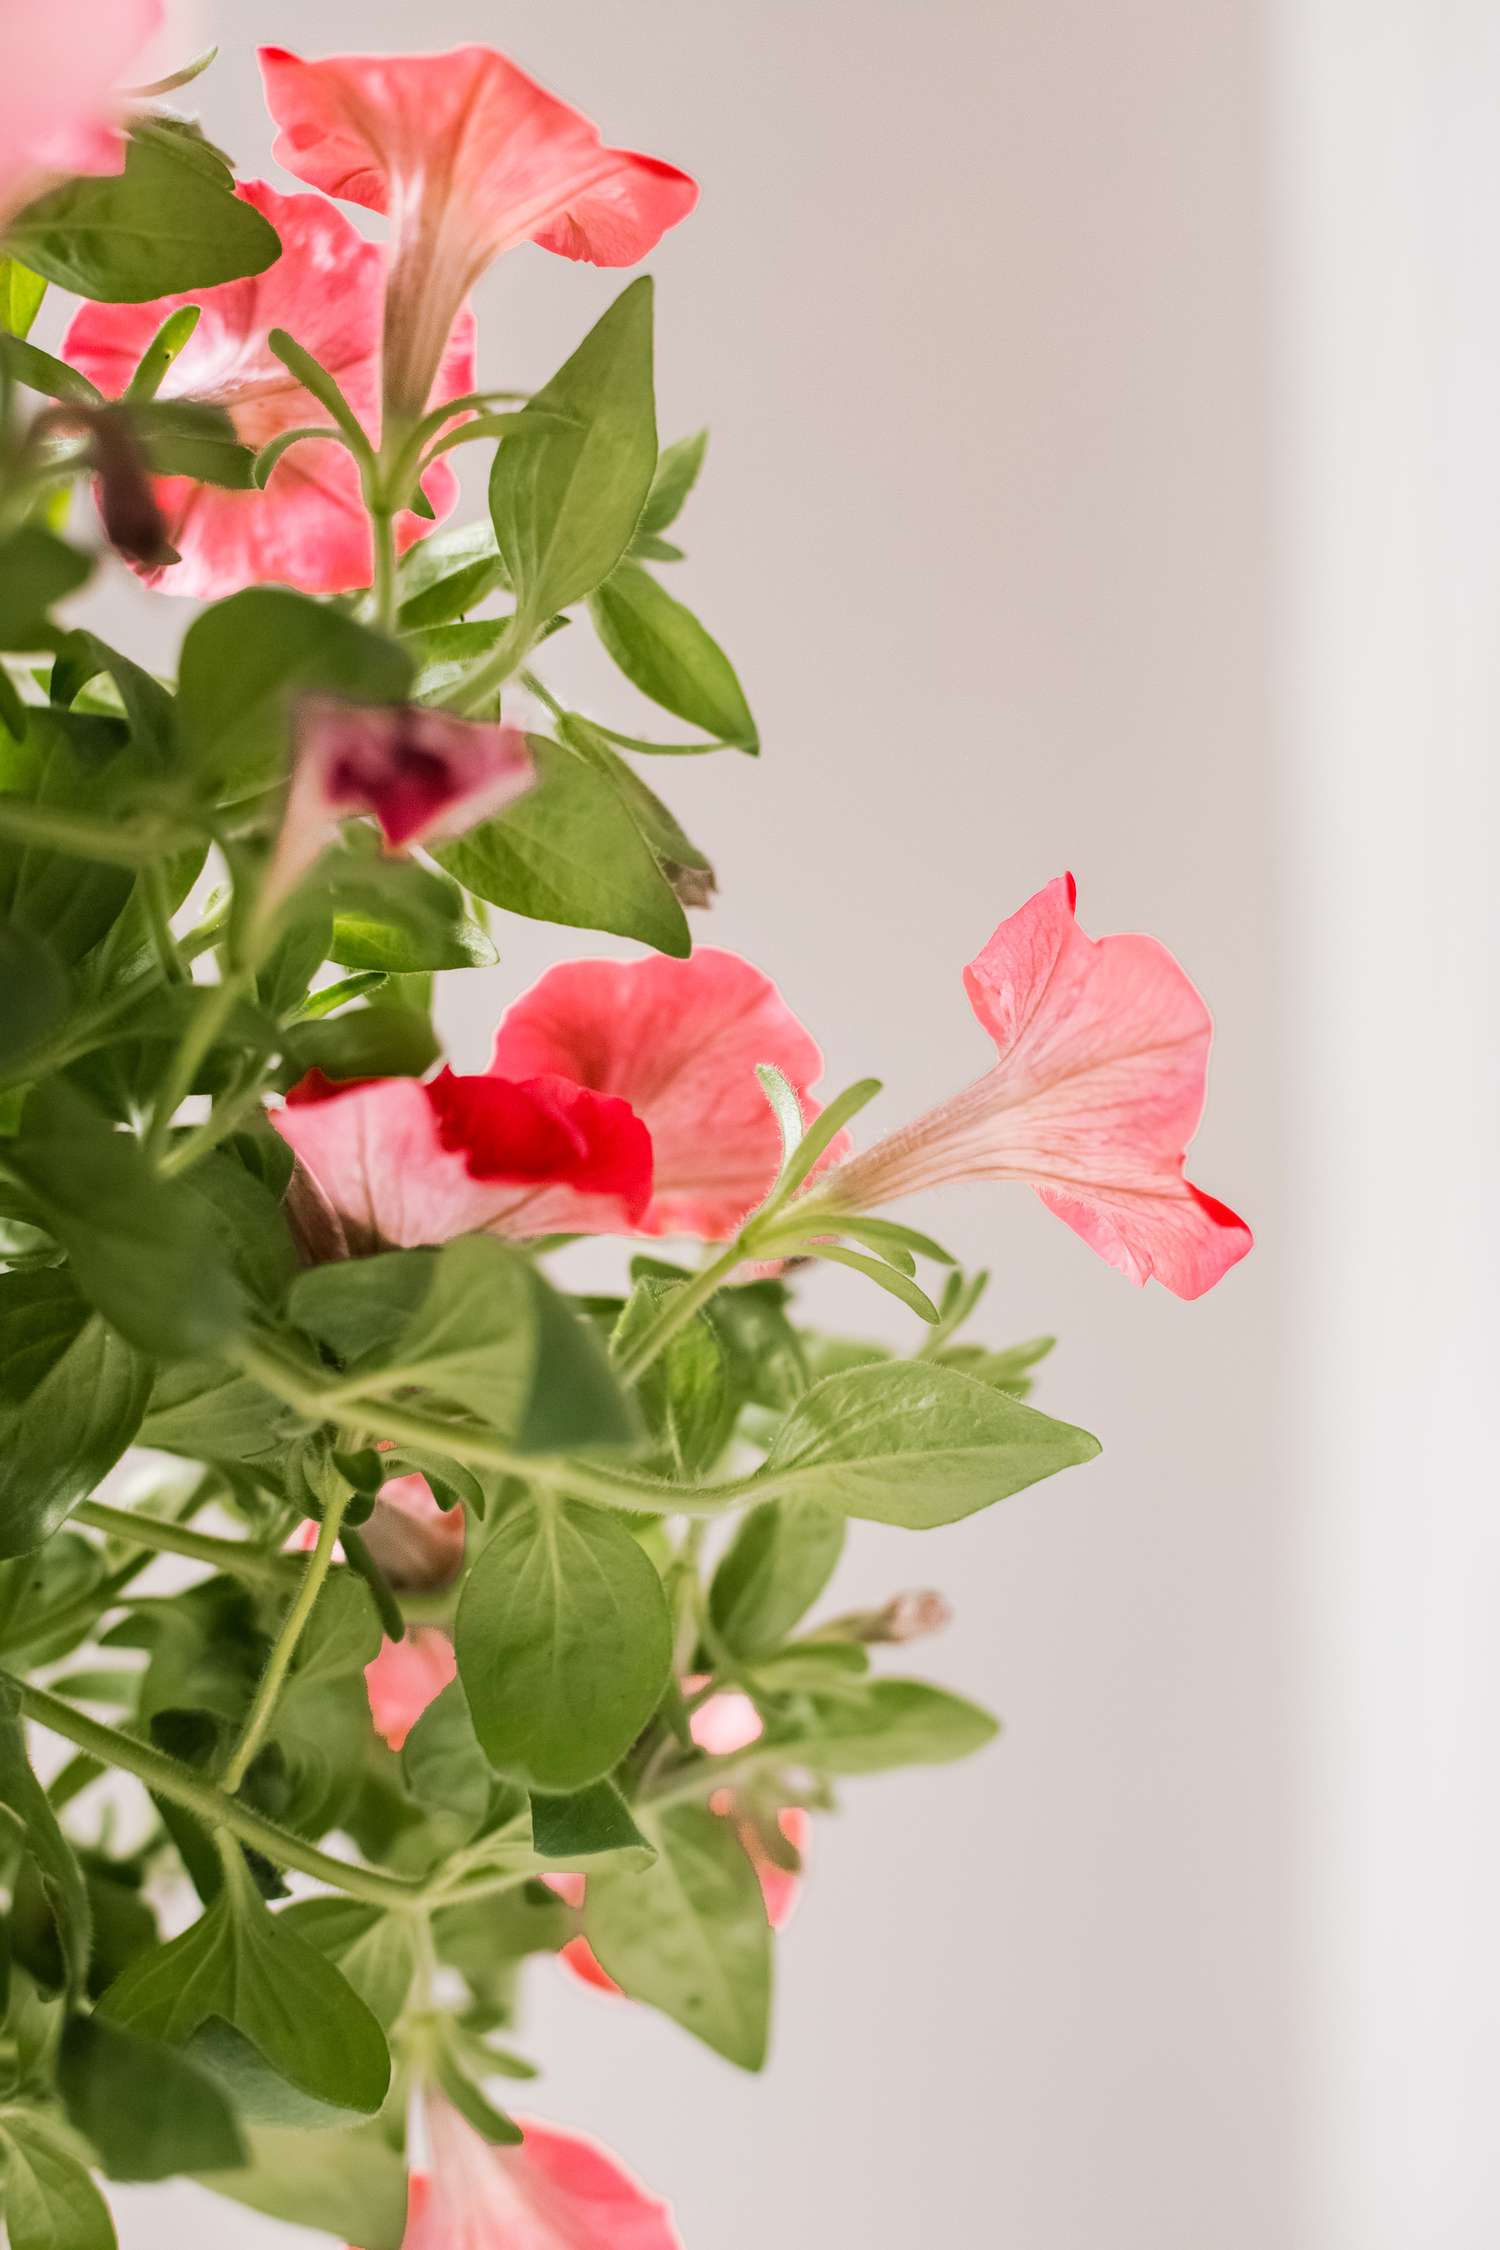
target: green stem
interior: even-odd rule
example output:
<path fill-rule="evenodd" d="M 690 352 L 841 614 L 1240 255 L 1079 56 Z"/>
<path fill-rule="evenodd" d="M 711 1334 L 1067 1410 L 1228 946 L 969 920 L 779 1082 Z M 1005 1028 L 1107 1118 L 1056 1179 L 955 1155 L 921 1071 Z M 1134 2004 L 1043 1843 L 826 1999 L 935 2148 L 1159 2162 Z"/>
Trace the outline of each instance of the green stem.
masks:
<path fill-rule="evenodd" d="M 372 590 L 372 620 L 378 630 L 389 633 L 395 629 L 397 611 L 396 542 L 394 517 L 389 505 L 371 507 L 370 514 L 374 555 Z"/>
<path fill-rule="evenodd" d="M 347 1894 L 383 1908 L 415 1906 L 423 1900 L 425 1885 L 347 1862 L 326 1853 L 243 1804 L 164 1753 L 90 1717 L 39 1686 L 17 1681 L 24 1716 L 110 1765 L 133 1774 L 149 1790 L 189 1810 L 211 1830 L 228 1832 L 283 1868 L 294 1869 Z"/>
<path fill-rule="evenodd" d="M 633 1349 L 623 1352 L 616 1365 L 616 1372 L 627 1387 L 635 1383 L 671 1341 L 717 1293 L 748 1254 L 742 1237 L 737 1237 L 725 1250 L 669 1299 L 658 1318 Z"/>
<path fill-rule="evenodd" d="M 97 1502 L 84 1502 L 74 1509 L 72 1520 L 115 1538 L 162 1553 L 181 1555 L 266 1588 L 284 1590 L 293 1564 L 291 1558 L 268 1554 L 247 1542 L 195 1531 L 185 1526 Z"/>
<path fill-rule="evenodd" d="M 139 879 L 140 893 L 153 949 L 165 980 L 170 984 L 180 984 L 188 981 L 188 972 L 171 927 L 171 911 L 162 864 L 155 860 L 142 869 Z"/>
<path fill-rule="evenodd" d="M 262 1105 L 264 1065 L 258 1058 L 251 1069 L 215 1103 L 207 1117 L 163 1154 L 159 1168 L 164 1176 L 173 1176 L 189 1169 L 210 1153 Z"/>
<path fill-rule="evenodd" d="M 641 1514 L 717 1515 L 750 1489 L 744 1481 L 696 1493 L 628 1469 L 604 1466 L 575 1458 L 543 1457 L 520 1453 L 485 1432 L 388 1405 L 372 1394 L 369 1382 L 324 1387 L 261 1346 L 241 1345 L 235 1355 L 236 1364 L 257 1383 L 313 1421 L 325 1420 L 357 1401 L 374 1434 L 401 1444 L 434 1447 L 473 1467 L 494 1469 L 537 1487 Z"/>
<path fill-rule="evenodd" d="M 195 1011 L 184 1030 L 158 1095 L 146 1139 L 146 1154 L 160 1166 L 167 1151 L 172 1122 L 178 1108 L 191 1091 L 198 1072 L 244 991 L 252 972 L 243 967 L 224 974 L 217 985 L 207 988 L 201 1005 Z"/>
<path fill-rule="evenodd" d="M 460 715 L 473 715 L 487 710 L 503 685 L 523 666 L 537 636 L 518 607 L 508 622 L 508 629 L 496 647 L 477 664 L 448 699 L 448 708 Z"/>
<path fill-rule="evenodd" d="M 157 820 L 104 822 L 55 808 L 37 805 L 8 794 L 0 796 L 0 836 L 19 843 L 45 846 L 82 859 L 138 869 L 190 840 L 188 833 Z"/>
<path fill-rule="evenodd" d="M 232 1796 L 238 1791 L 268 1731 L 299 1644 L 333 1562 L 348 1497 L 328 1501 L 325 1506 L 316 1542 L 296 1595 L 281 1626 L 237 1744 L 223 1773 L 223 1789 Z"/>

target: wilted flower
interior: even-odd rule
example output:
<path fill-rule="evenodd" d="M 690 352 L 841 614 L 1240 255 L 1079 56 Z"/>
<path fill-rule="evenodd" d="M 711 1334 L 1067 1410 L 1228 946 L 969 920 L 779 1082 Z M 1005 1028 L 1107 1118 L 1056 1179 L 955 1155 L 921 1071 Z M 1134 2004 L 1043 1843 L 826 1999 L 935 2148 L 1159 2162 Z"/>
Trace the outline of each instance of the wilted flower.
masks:
<path fill-rule="evenodd" d="M 119 128 L 119 81 L 161 24 L 162 0 L 76 0 L 69 6 L 48 5 L 42 0 L 14 0 L 0 11 L 0 227 L 19 208 L 61 177 L 120 172 L 125 152 Z"/>
<path fill-rule="evenodd" d="M 414 419 L 426 409 L 449 328 L 477 278 L 505 251 L 528 239 L 565 256 L 608 266 L 632 265 L 694 207 L 698 188 L 687 175 L 658 160 L 605 146 L 591 122 L 536 84 L 505 56 L 476 44 L 433 56 L 335 56 L 307 62 L 281 48 L 263 48 L 260 56 L 269 108 L 281 129 L 273 152 L 288 171 L 325 192 L 393 216 L 393 255 L 386 323 L 385 385 L 388 402 Z"/>
<path fill-rule="evenodd" d="M 1153 938 L 1133 935 L 1091 940 L 1077 927 L 1073 878 L 1055 879 L 1001 926 L 964 974 L 971 1005 L 997 1047 L 997 1064 L 976 1083 L 827 1173 L 804 1207 L 811 1214 L 859 1213 L 920 1190 L 960 1180 L 1023 1180 L 1105 1259 L 1141 1285 L 1153 1274 L 1177 1295 L 1192 1299 L 1211 1287 L 1253 1245 L 1250 1230 L 1232 1211 L 1185 1179 L 1185 1152 L 1201 1117 L 1212 1026 L 1208 1008 L 1173 956 Z"/>
<path fill-rule="evenodd" d="M 263 274 L 140 304 L 85 304 L 64 338 L 63 355 L 109 396 L 121 395 L 162 322 L 182 306 L 200 307 L 198 325 L 167 371 L 158 396 L 217 405 L 227 410 L 239 440 L 256 451 L 293 427 L 332 427 L 328 413 L 269 348 L 269 331 L 282 327 L 333 375 L 373 443 L 379 444 L 385 255 L 320 195 L 281 195 L 263 182 L 242 182 L 235 192 L 271 222 L 282 242 L 281 256 Z M 372 535 L 357 464 L 342 444 L 319 439 L 298 443 L 279 460 L 264 490 L 230 490 L 178 476 L 155 481 L 168 538 L 183 558 L 166 572 L 146 571 L 148 582 L 175 593 L 213 600 L 254 584 L 280 582 L 319 595 L 369 586 L 373 569 Z M 439 402 L 473 390 L 475 380 L 473 316 L 455 300 L 435 352 L 428 385 Z M 422 487 L 437 519 L 452 509 L 459 488 L 450 463 L 440 459 L 425 475 Z M 397 545 L 404 550 L 434 526 L 408 509 L 395 519 Z"/>

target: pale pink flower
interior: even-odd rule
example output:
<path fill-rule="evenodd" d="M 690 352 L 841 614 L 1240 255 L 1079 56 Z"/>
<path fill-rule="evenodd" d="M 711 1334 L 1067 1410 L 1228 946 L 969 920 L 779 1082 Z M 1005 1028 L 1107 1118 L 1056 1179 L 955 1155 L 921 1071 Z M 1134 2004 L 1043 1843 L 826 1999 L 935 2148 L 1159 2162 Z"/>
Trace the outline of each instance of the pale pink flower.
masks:
<path fill-rule="evenodd" d="M 362 238 L 347 218 L 318 195 L 282 195 L 262 182 L 242 182 L 235 191 L 273 225 L 282 242 L 282 255 L 260 275 L 136 305 L 84 305 L 69 327 L 62 353 L 108 395 L 119 396 L 164 318 L 186 304 L 202 308 L 197 328 L 168 371 L 158 396 L 208 402 L 227 409 L 240 441 L 257 450 L 292 427 L 331 427 L 329 415 L 270 350 L 270 330 L 283 328 L 333 375 L 374 445 L 381 435 L 381 346 L 386 267 L 385 251 Z M 156 480 L 169 540 L 183 559 L 144 576 L 173 592 L 213 600 L 254 584 L 277 582 L 317 595 L 368 587 L 373 571 L 372 537 L 356 462 L 341 444 L 317 439 L 298 443 L 281 458 L 264 490 L 228 490 L 179 477 Z M 473 390 L 475 379 L 473 316 L 455 300 L 435 351 L 428 386 L 438 403 Z M 426 474 L 422 487 L 438 519 L 451 510 L 459 489 L 450 463 L 440 459 Z M 397 544 L 403 550 L 434 527 L 409 509 L 396 518 Z"/>
<path fill-rule="evenodd" d="M 389 57 L 351 55 L 305 61 L 281 48 L 263 47 L 260 58 L 269 108 L 281 129 L 273 150 L 279 163 L 314 187 L 393 217 L 393 258 L 386 328 L 386 395 L 394 407 L 415 417 L 424 410 L 448 329 L 478 277 L 506 250 L 528 239 L 562 255 L 607 266 L 632 265 L 694 207 L 698 188 L 687 175 L 658 160 L 606 146 L 590 121 L 539 86 L 505 56 L 477 44 L 442 54 Z"/>
<path fill-rule="evenodd" d="M 10 0 L 0 11 L 0 225 L 47 187 L 70 175 L 118 173 L 123 167 L 125 151 L 120 131 L 120 82 L 162 22 L 162 0 Z"/>
<path fill-rule="evenodd" d="M 732 1787 L 715 1791 L 709 1799 L 710 1809 L 735 1823 L 739 1839 L 756 1872 L 771 1929 L 780 1931 L 792 1917 L 801 1892 L 802 1872 L 780 1866 L 766 1851 L 756 1822 L 747 1816 Z M 690 1730 L 697 1746 L 712 1756 L 727 1756 L 753 1744 L 764 1730 L 753 1700 L 738 1691 L 724 1691 L 708 1699 L 691 1715 Z M 621 1988 L 602 1966 L 585 1936 L 577 1935 L 561 1949 L 559 1957 L 582 1982 L 612 1995 L 621 1995 Z M 811 1825 L 806 1809 L 797 1806 L 779 1809 L 776 1821 L 785 1840 L 799 1856 L 805 1857 L 811 1838 Z M 586 1878 L 575 1873 L 545 1875 L 544 1882 L 575 1911 L 582 1909 L 586 1895 Z M 701 1682 L 691 1678 L 682 1683 L 690 1694 Z"/>
<path fill-rule="evenodd" d="M 773 1184 L 781 1154 L 779 1132 L 756 1075 L 757 1064 L 772 1064 L 792 1083 L 808 1120 L 818 1111 L 810 1092 L 823 1071 L 822 1053 L 769 978 L 734 953 L 699 947 L 684 961 L 656 955 L 628 962 L 587 959 L 554 966 L 506 1012 L 498 1029 L 491 1070 L 516 1078 L 551 1072 L 628 1101 L 650 1130 L 655 1160 L 654 1193 L 639 1226 L 647 1234 L 685 1233 L 708 1239 L 729 1238 Z"/>
<path fill-rule="evenodd" d="M 490 1075 L 458 1076 L 446 1069 L 430 1082 L 399 1078 L 336 1084 L 313 1071 L 271 1118 L 341 1220 L 351 1250 L 435 1245 L 473 1231 L 523 1239 L 553 1233 L 628 1232 L 636 1225 L 651 1193 L 650 1134 L 627 1104 L 551 1076 L 516 1082 Z"/>
<path fill-rule="evenodd" d="M 456 1663 L 451 1640 L 434 1626 L 409 1629 L 401 1641 L 384 1640 L 377 1656 L 365 1667 L 366 1688 L 374 1727 L 393 1751 L 399 1751 L 424 1711 L 456 1676 Z"/>
<path fill-rule="evenodd" d="M 583 2136 L 527 2120 L 520 2121 L 525 2138 L 520 2146 L 491 2146 L 443 2099 L 429 2096 L 426 2109 L 431 2171 L 412 2175 L 402 2250 L 684 2250 L 669 2206 L 651 2195 L 610 2153 Z"/>
<path fill-rule="evenodd" d="M 964 974 L 971 1005 L 997 1047 L 997 1064 L 976 1083 L 828 1173 L 802 1206 L 810 1215 L 863 1212 L 913 1192 L 959 1180 L 1024 1181 L 1099 1254 L 1140 1285 L 1153 1275 L 1177 1295 L 1192 1299 L 1211 1287 L 1253 1245 L 1250 1230 L 1232 1211 L 1185 1179 L 1185 1151 L 1202 1115 L 1212 1025 L 1207 1005 L 1171 954 L 1153 938 L 1131 935 L 1090 940 L 1076 924 L 1073 878 L 1055 879 L 1001 926 Z"/>
<path fill-rule="evenodd" d="M 281 830 L 262 888 L 258 909 L 264 914 L 289 893 L 314 864 L 344 818 L 360 814 L 375 818 L 389 847 L 399 849 L 455 835 L 502 810 L 533 785 L 536 767 L 524 733 L 512 726 L 471 721 L 419 706 L 362 706 L 324 697 L 308 697 L 297 707 L 294 724 L 292 778 Z"/>

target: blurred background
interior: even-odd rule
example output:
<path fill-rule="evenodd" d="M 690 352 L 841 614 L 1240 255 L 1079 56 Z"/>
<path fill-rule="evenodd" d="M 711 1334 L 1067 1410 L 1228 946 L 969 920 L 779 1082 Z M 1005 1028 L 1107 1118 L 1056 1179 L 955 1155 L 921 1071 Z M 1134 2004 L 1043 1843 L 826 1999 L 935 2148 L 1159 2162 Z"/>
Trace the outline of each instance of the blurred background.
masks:
<path fill-rule="evenodd" d="M 1172 947 L 1211 999 L 1220 1030 L 1194 1175 L 1257 1225 L 1257 1254 L 1197 1306 L 1130 1289 L 1019 1188 L 909 1209 L 996 1273 L 979 1333 L 997 1345 L 1055 1332 L 1038 1400 L 1103 1435 L 1101 1463 L 924 1540 L 861 1526 L 834 1594 L 840 1608 L 912 1583 L 945 1587 L 959 1614 L 928 1668 L 1004 1715 L 1003 1740 L 972 1766 L 848 1785 L 843 1816 L 819 1822 L 805 1903 L 779 1947 L 778 2035 L 769 2074 L 747 2080 L 660 2021 L 533 1968 L 525 2045 L 547 2069 L 534 2106 L 600 2136 L 673 2203 L 689 2250 L 970 2243 L 1000 2250 L 1488 2250 L 1500 2236 L 1493 1721 L 1500 1681 L 1491 1396 L 1496 1335 L 1495 788 L 1499 331 L 1495 267 L 1500 18 L 1488 0 L 878 0 L 576 0 L 567 10 L 478 0 L 176 0 L 164 67 L 217 39 L 223 55 L 190 98 L 245 172 L 277 179 L 252 51 L 498 44 L 619 139 L 697 172 L 703 205 L 657 252 L 662 437 L 714 431 L 676 586 L 728 644 L 762 725 L 764 757 L 679 761 L 663 786 L 722 885 L 704 933 L 767 967 L 826 1047 L 830 1085 L 878 1072 L 884 1127 L 984 1066 L 958 972 L 1001 918 L 1067 865 L 1091 932 L 1147 927 Z M 525 249 L 489 276 L 478 305 L 489 382 L 545 378 L 620 282 Z M 122 2195 L 125 2250 L 309 2242 L 189 2188 Z M 566 933 L 501 917 L 502 967 L 450 981 L 454 1058 L 478 1067 L 504 1001 L 570 946 Z M 899 1337 L 900 1309 L 825 1272 L 809 1290 L 828 1322 Z M 607 689 L 585 646 L 548 654 L 583 709 Z M 120 576 L 96 600 L 116 630 L 144 609 Z M 155 603 L 163 662 L 187 619 Z"/>

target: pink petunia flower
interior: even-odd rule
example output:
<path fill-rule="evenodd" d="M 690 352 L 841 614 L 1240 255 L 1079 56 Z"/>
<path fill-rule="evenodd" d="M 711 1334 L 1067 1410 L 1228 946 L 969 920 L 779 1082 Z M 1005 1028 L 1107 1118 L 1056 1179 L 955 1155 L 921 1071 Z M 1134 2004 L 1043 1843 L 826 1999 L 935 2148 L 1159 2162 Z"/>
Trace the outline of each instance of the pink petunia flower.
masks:
<path fill-rule="evenodd" d="M 521 2146 L 489 2146 L 448 2102 L 430 2096 L 426 2108 L 431 2172 L 411 2176 L 403 2250 L 684 2250 L 669 2206 L 654 2197 L 609 2153 L 586 2137 L 530 2121 L 521 2121 L 525 2137 Z"/>
<path fill-rule="evenodd" d="M 809 1120 L 819 1107 L 810 1094 L 824 1067 L 821 1052 L 768 977 L 735 954 L 701 947 L 683 961 L 656 955 L 627 963 L 585 959 L 552 967 L 504 1014 L 490 1068 L 509 1077 L 553 1073 L 629 1102 L 650 1130 L 655 1159 L 655 1187 L 639 1228 L 650 1235 L 685 1233 L 708 1239 L 729 1238 L 770 1187 L 781 1161 L 779 1133 L 754 1071 L 759 1063 L 774 1064 L 793 1085 Z"/>
<path fill-rule="evenodd" d="M 228 410 L 240 440 L 257 450 L 292 427 L 331 427 L 329 415 L 269 349 L 268 332 L 282 327 L 333 375 L 373 443 L 379 445 L 385 254 L 319 195 L 281 195 L 263 182 L 242 182 L 235 191 L 264 215 L 281 238 L 282 256 L 260 275 L 139 305 L 84 305 L 68 329 L 63 354 L 111 397 L 120 394 L 166 315 L 187 304 L 202 308 L 198 326 L 169 369 L 158 395 L 214 403 Z M 371 584 L 374 550 L 356 462 L 340 443 L 307 439 L 282 456 L 263 492 L 227 490 L 177 476 L 156 481 L 168 537 L 183 559 L 143 576 L 173 592 L 213 600 L 254 584 L 280 582 L 313 594 L 339 593 Z M 470 392 L 475 382 L 473 316 L 455 299 L 433 357 L 428 387 L 439 402 Z M 422 483 L 437 519 L 451 511 L 459 487 L 450 463 L 438 461 Z M 396 541 L 403 551 L 433 527 L 409 509 L 396 518 Z"/>
<path fill-rule="evenodd" d="M 435 1245 L 465 1233 L 487 1232 L 518 1240 L 553 1233 L 628 1232 L 637 1224 L 651 1194 L 651 1136 L 628 1104 L 549 1075 L 516 1082 L 492 1075 L 458 1076 L 446 1068 L 429 1082 L 402 1077 L 334 1085 L 315 1071 L 294 1088 L 272 1120 L 339 1217 L 352 1251 Z"/>
<path fill-rule="evenodd" d="M 424 1476 L 415 1473 L 392 1479 L 382 1486 L 371 1514 L 360 1530 L 366 1547 L 389 1582 L 399 1590 L 434 1591 L 449 1585 L 462 1567 L 466 1538 L 466 1513 L 461 1505 L 440 1509 Z"/>
<path fill-rule="evenodd" d="M 502 253 L 527 239 L 567 257 L 609 266 L 633 265 L 694 207 L 698 188 L 688 176 L 662 161 L 606 146 L 590 121 L 539 86 L 503 55 L 477 44 L 442 54 L 393 57 L 353 55 L 306 61 L 278 47 L 260 50 L 267 102 L 281 130 L 273 149 L 279 163 L 312 186 L 393 217 L 394 245 L 386 328 L 386 396 L 395 409 L 416 418 L 426 407 L 449 326 L 477 279 Z"/>
<path fill-rule="evenodd" d="M 67 7 L 14 0 L 0 11 L 0 224 L 39 193 L 65 176 L 118 173 L 125 162 L 117 91 L 121 79 L 162 23 L 162 0 L 74 0 Z"/>
<path fill-rule="evenodd" d="M 740 1841 L 755 1868 L 771 1929 L 779 1931 L 790 1921 L 801 1893 L 802 1871 L 782 1867 L 766 1852 L 757 1823 L 746 1816 L 732 1789 L 716 1790 L 709 1800 L 712 1811 L 735 1822 Z M 724 1691 L 710 1698 L 691 1715 L 690 1730 L 697 1746 L 712 1756 L 727 1756 L 754 1743 L 764 1730 L 753 1700 L 738 1691 Z M 622 1990 L 600 1963 L 586 1937 L 579 1935 L 568 1941 L 558 1956 L 577 1978 L 594 1988 L 619 1997 Z M 804 1807 L 781 1808 L 776 1817 L 782 1836 L 799 1856 L 805 1857 L 811 1839 L 811 1823 Z M 575 1911 L 582 1909 L 586 1894 L 586 1878 L 575 1873 L 545 1875 L 544 1882 Z M 688 1693 L 701 1683 L 690 1678 L 683 1685 Z"/>
<path fill-rule="evenodd" d="M 466 720 L 418 706 L 363 706 L 312 696 L 301 703 L 295 715 L 292 779 L 281 829 L 257 905 L 262 916 L 283 900 L 314 864 L 344 818 L 362 813 L 375 818 L 389 847 L 397 850 L 459 833 L 503 809 L 534 784 L 535 764 L 523 732 L 511 726 Z"/>
<path fill-rule="evenodd" d="M 998 1049 L 995 1067 L 967 1089 L 829 1172 L 808 1200 L 810 1210 L 861 1212 L 919 1190 L 959 1180 L 1023 1180 L 1098 1253 L 1139 1285 L 1153 1275 L 1184 1299 L 1201 1295 L 1252 1247 L 1251 1231 L 1233 1212 L 1184 1178 L 1185 1151 L 1202 1115 L 1212 1024 L 1205 1002 L 1171 954 L 1153 938 L 1131 934 L 1091 941 L 1076 923 L 1072 875 L 1055 879 L 1003 924 L 964 973 L 970 1003 Z"/>
<path fill-rule="evenodd" d="M 399 1751 L 424 1711 L 456 1676 L 456 1663 L 451 1640 L 434 1626 L 409 1629 L 402 1641 L 383 1641 L 378 1655 L 365 1667 L 365 1680 L 373 1724 L 392 1751 Z"/>

